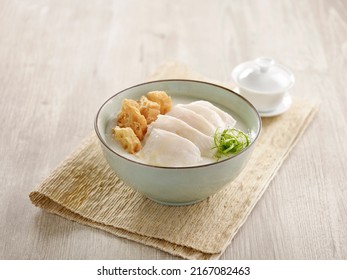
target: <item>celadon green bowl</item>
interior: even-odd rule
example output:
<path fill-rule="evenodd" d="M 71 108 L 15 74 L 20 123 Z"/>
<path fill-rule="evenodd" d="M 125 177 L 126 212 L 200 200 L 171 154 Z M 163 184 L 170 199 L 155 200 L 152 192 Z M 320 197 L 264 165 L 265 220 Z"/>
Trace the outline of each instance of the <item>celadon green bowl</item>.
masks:
<path fill-rule="evenodd" d="M 152 200 L 167 205 L 187 205 L 201 201 L 218 192 L 228 183 L 235 179 L 244 168 L 249 160 L 261 130 L 261 119 L 257 111 L 249 101 L 229 89 L 213 84 L 200 81 L 175 79 L 154 81 L 136 85 L 121 91 L 109 98 L 100 108 L 95 118 L 95 130 L 98 137 L 107 162 L 121 180 L 125 182 L 128 186 Z M 110 122 L 114 121 L 116 115 L 120 112 L 122 100 L 126 98 L 137 100 L 148 91 L 163 90 L 172 98 L 173 104 L 198 100 L 207 100 L 232 115 L 237 121 L 236 127 L 250 134 L 252 143 L 240 153 L 228 158 L 204 165 L 185 167 L 162 167 L 143 164 L 125 151 L 109 136 Z"/>

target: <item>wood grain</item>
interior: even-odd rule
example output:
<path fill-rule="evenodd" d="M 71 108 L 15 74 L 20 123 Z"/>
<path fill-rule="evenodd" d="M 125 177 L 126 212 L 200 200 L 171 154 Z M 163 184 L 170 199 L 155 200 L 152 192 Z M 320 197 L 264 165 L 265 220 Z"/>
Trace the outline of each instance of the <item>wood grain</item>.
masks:
<path fill-rule="evenodd" d="M 2 126 L 0 137 L 0 211 L 0 259 L 173 259 L 171 255 L 46 213 L 32 206 L 27 194 L 52 171 L 93 129 L 93 120 L 98 107 L 116 91 L 145 80 L 162 64 L 169 60 L 182 61 L 194 70 L 212 79 L 228 82 L 233 67 L 242 62 L 263 55 L 268 55 L 292 69 L 296 77 L 296 84 L 291 93 L 296 96 L 322 99 L 322 106 L 315 119 L 285 162 L 246 222 L 222 257 L 224 259 L 347 259 L 347 196 L 345 167 L 347 162 L 347 96 L 346 92 L 347 54 L 347 2 L 342 0 L 265 1 L 199 1 L 195 0 L 113 1 L 62 1 L 39 0 L 35 1 L 0 1 L 0 119 Z"/>

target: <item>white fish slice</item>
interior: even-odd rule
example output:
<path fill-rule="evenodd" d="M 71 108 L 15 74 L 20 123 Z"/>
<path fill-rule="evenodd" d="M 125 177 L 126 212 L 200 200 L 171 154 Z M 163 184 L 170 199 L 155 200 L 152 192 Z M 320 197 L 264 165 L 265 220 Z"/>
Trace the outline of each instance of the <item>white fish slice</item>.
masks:
<path fill-rule="evenodd" d="M 142 160 L 148 164 L 159 166 L 169 166 L 173 167 L 186 166 L 190 166 L 197 165 L 201 160 L 201 154 L 199 148 L 193 143 L 187 139 L 176 134 L 168 131 L 157 128 L 153 128 L 147 138 L 145 144 L 140 152 L 137 153 L 137 156 Z"/>
<path fill-rule="evenodd" d="M 213 137 L 206 135 L 189 125 L 185 122 L 179 119 L 172 116 L 166 115 L 159 115 L 157 120 L 150 125 L 154 128 L 157 128 L 172 132 L 189 140 L 195 144 L 200 150 L 202 156 L 211 157 L 213 153 L 212 149 L 213 145 Z"/>
<path fill-rule="evenodd" d="M 191 110 L 182 106 L 182 104 L 176 104 L 167 115 L 169 115 L 177 118 L 185 122 L 189 125 L 206 135 L 211 137 L 214 133 L 216 129 L 211 123 L 202 116 Z"/>
<path fill-rule="evenodd" d="M 190 102 L 190 106 L 200 105 L 210 109 L 217 113 L 224 123 L 225 127 L 234 127 L 236 123 L 236 120 L 229 114 L 219 108 L 211 103 L 207 101 L 201 100 L 197 101 L 195 101 L 191 103 Z"/>

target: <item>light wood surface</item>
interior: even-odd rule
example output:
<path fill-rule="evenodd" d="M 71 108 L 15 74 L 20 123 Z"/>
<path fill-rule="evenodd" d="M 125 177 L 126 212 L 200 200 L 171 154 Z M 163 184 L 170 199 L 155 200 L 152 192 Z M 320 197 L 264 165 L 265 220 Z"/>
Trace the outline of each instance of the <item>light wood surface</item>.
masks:
<path fill-rule="evenodd" d="M 263 55 L 270 56 L 293 70 L 297 82 L 290 94 L 310 98 L 319 98 L 323 101 L 320 110 L 302 138 L 286 160 L 267 190 L 221 259 L 347 259 L 347 123 L 347 2 L 342 0 L 264 1 L 174 1 L 168 0 L 140 1 L 48 1 L 0 0 L 0 118 L 2 126 L 0 136 L 0 259 L 174 259 L 169 254 L 47 213 L 31 205 L 27 194 L 52 171 L 93 129 L 93 120 L 99 106 L 110 96 L 117 91 L 145 80 L 162 64 L 169 60 L 181 61 L 197 72 L 212 79 L 228 82 L 233 67 L 242 62 Z"/>

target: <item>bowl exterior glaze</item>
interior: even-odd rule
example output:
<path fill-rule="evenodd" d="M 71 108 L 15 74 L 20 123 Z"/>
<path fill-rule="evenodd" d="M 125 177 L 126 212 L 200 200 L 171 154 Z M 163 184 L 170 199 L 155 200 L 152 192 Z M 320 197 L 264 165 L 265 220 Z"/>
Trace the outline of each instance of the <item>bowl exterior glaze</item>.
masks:
<path fill-rule="evenodd" d="M 198 202 L 216 193 L 228 183 L 237 177 L 238 174 L 242 171 L 250 157 L 253 147 L 240 155 L 237 160 L 223 161 L 218 164 L 201 166 L 188 168 L 165 168 L 141 165 L 120 157 L 116 157 L 106 146 L 102 144 L 103 152 L 108 163 L 120 179 L 124 181 L 128 186 L 157 202 L 170 205 L 185 205 Z"/>
<path fill-rule="evenodd" d="M 257 111 L 246 99 L 228 89 L 205 82 L 188 80 L 161 80 L 135 86 L 120 92 L 113 96 L 102 105 L 95 120 L 95 127 L 105 158 L 110 166 L 120 179 L 124 181 L 127 185 L 150 199 L 163 204 L 172 205 L 183 205 L 192 204 L 205 199 L 221 190 L 225 185 L 235 179 L 244 168 L 249 160 L 261 128 L 261 120 Z M 238 154 L 227 159 L 204 165 L 188 167 L 161 167 L 148 165 L 132 160 L 110 148 L 105 138 L 107 123 L 112 114 L 119 112 L 121 105 L 121 101 L 125 98 L 136 99 L 152 90 L 165 90 L 172 98 L 189 95 L 193 100 L 207 100 L 228 111 L 242 121 L 252 135 L 253 140 L 251 145 Z"/>

